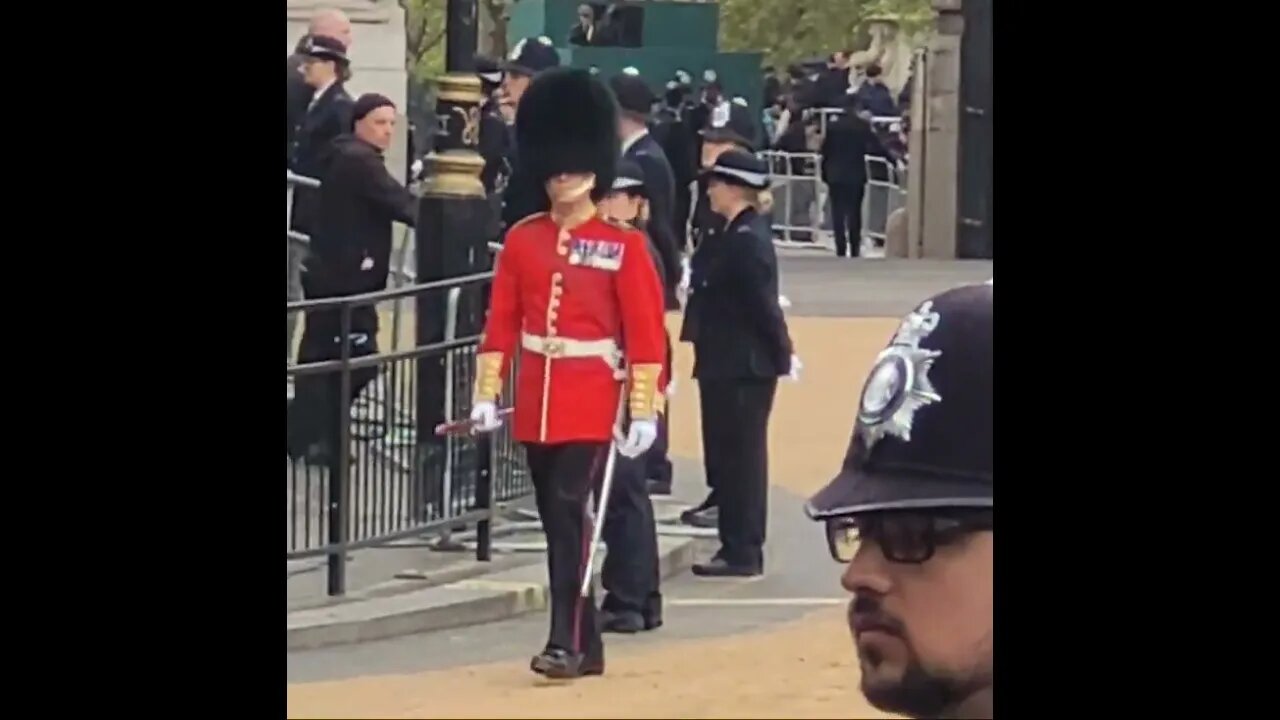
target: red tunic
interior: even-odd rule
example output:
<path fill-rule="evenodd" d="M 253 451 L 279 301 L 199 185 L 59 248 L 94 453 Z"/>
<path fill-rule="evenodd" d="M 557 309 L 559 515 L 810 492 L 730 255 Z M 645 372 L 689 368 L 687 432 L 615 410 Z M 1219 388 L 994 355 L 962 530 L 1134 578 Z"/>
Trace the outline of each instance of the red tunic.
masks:
<path fill-rule="evenodd" d="M 663 290 L 642 232 L 594 216 L 564 233 L 545 212 L 518 223 L 509 230 L 497 262 L 488 316 L 479 349 L 481 374 L 488 359 L 496 372 L 499 352 L 503 378 L 513 353 L 521 352 L 514 399 L 514 434 L 517 441 L 555 444 L 576 441 L 610 441 L 624 395 L 622 382 L 630 371 L 632 416 L 641 417 L 666 385 L 664 307 Z M 599 350 L 611 341 L 621 348 L 626 369 L 616 356 L 610 361 Z M 483 377 L 477 378 L 477 397 L 484 398 Z M 598 353 L 591 357 L 569 357 L 574 354 Z"/>

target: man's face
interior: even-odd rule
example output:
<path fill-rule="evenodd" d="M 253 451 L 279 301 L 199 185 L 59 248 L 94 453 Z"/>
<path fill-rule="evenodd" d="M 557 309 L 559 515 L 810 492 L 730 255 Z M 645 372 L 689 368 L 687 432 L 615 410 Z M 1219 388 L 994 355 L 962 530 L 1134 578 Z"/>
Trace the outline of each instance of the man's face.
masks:
<path fill-rule="evenodd" d="M 390 148 L 396 125 L 395 108 L 388 106 L 382 106 L 370 112 L 355 123 L 355 134 L 361 139 L 384 151 Z"/>
<path fill-rule="evenodd" d="M 594 16 L 591 7 L 588 5 L 583 4 L 578 7 L 577 12 L 578 20 L 581 26 L 586 27 L 592 23 Z"/>
<path fill-rule="evenodd" d="M 335 62 L 312 57 L 306 57 L 300 67 L 305 83 L 312 88 L 318 89 L 328 84 L 336 78 L 336 67 Z"/>
<path fill-rule="evenodd" d="M 932 557 L 916 564 L 886 560 L 884 546 L 903 546 L 903 538 L 918 536 L 920 526 L 942 528 L 919 515 L 880 513 L 881 518 L 859 519 L 861 540 L 842 578 L 842 586 L 855 596 L 849 607 L 848 620 L 861 664 L 861 690 L 872 704 L 885 711 L 926 718 L 993 684 L 993 531 L 983 530 L 949 535 L 938 529 Z"/>
<path fill-rule="evenodd" d="M 545 190 L 550 201 L 554 204 L 575 202 L 594 188 L 595 184 L 595 175 L 588 173 L 563 173 L 551 177 L 545 184 Z"/>
<path fill-rule="evenodd" d="M 501 90 L 505 103 L 513 107 L 518 107 L 520 100 L 527 89 L 531 81 L 530 77 L 521 73 L 512 71 L 504 73 Z"/>
<path fill-rule="evenodd" d="M 703 168 L 709 168 L 713 166 L 720 155 L 734 147 L 733 143 L 721 142 L 705 141 L 702 147 L 701 162 Z"/>
<path fill-rule="evenodd" d="M 642 197 L 624 192 L 612 192 L 605 197 L 600 206 L 603 214 L 609 218 L 634 224 L 639 216 Z"/>

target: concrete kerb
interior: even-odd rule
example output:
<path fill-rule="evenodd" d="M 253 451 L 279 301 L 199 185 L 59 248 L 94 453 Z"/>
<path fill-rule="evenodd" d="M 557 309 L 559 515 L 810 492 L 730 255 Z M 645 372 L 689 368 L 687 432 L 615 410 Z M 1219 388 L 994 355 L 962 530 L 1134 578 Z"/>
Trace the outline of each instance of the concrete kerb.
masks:
<path fill-rule="evenodd" d="M 546 610 L 549 598 L 544 562 L 412 591 L 332 606 L 292 611 L 287 615 L 287 650 L 291 651 L 362 642 L 504 620 L 529 612 Z M 665 578 L 688 569 L 695 562 L 699 544 L 707 541 L 696 538 L 659 536 L 660 575 Z M 594 582 L 600 582 L 598 562 Z"/>

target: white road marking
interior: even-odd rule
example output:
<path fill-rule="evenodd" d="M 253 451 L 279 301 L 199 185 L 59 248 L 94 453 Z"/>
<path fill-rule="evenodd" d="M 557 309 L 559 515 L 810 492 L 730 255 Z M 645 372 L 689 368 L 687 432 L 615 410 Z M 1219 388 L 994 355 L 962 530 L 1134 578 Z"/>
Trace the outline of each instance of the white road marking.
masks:
<path fill-rule="evenodd" d="M 790 606 L 830 606 L 847 604 L 848 598 L 801 598 L 664 598 L 663 605 L 674 606 L 711 607 Z"/>

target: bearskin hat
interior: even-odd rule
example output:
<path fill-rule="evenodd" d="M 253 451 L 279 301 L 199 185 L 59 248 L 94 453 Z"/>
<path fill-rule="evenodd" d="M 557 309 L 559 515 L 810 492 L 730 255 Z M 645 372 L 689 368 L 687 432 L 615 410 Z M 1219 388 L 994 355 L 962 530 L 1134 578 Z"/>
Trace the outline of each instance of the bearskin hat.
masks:
<path fill-rule="evenodd" d="M 606 85 L 585 70 L 573 68 L 556 68 L 536 76 L 523 95 L 519 104 L 515 122 L 518 162 L 530 179 L 540 187 L 552 176 L 563 173 L 593 173 L 597 179 L 591 195 L 596 202 L 608 194 L 615 178 L 617 160 L 620 155 L 620 143 L 617 133 L 618 109 L 613 94 Z"/>

